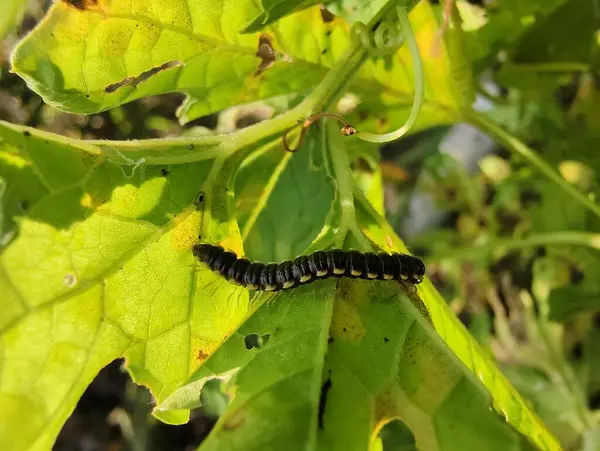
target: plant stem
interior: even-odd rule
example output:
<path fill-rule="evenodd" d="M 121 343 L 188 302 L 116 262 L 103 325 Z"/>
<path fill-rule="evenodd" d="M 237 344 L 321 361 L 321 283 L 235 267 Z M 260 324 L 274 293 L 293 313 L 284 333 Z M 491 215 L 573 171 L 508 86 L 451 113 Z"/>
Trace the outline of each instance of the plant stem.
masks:
<path fill-rule="evenodd" d="M 328 152 L 331 163 L 332 174 L 337 184 L 337 201 L 341 209 L 341 217 L 339 223 L 339 229 L 336 234 L 336 247 L 342 248 L 348 232 L 352 233 L 356 239 L 366 251 L 370 248 L 369 244 L 360 230 L 357 223 L 354 200 L 353 187 L 355 183 L 351 170 L 349 161 L 344 143 L 339 141 L 344 139 L 333 130 L 334 124 L 327 124 L 329 128 L 325 130 L 324 134 L 327 141 L 324 145 Z"/>
<path fill-rule="evenodd" d="M 398 7 L 398 15 L 411 55 L 414 74 L 414 85 L 415 83 L 413 105 L 410 113 L 404 125 L 394 131 L 383 134 L 378 134 L 366 132 L 358 132 L 357 137 L 365 141 L 375 143 L 385 143 L 397 140 L 406 134 L 415 123 L 422 106 L 424 95 L 424 82 L 423 67 L 416 37 L 412 29 L 408 16 L 408 11 L 406 7 Z"/>
<path fill-rule="evenodd" d="M 510 239 L 493 241 L 481 246 L 475 246 L 464 248 L 453 249 L 445 253 L 436 254 L 432 256 L 432 260 L 442 260 L 448 258 L 456 261 L 467 260 L 478 258 L 492 254 L 496 260 L 512 250 L 522 249 L 530 247 L 553 245 L 565 245 L 582 246 L 600 250 L 600 234 L 574 231 L 565 231 L 563 232 L 555 232 L 544 234 L 533 235 L 522 239 Z"/>
<path fill-rule="evenodd" d="M 600 217 L 600 206 L 568 182 L 537 154 L 534 150 L 530 148 L 489 119 L 482 114 L 470 109 L 463 112 L 465 118 L 467 122 L 485 132 L 512 151 L 520 155 L 550 180 L 571 196 L 573 200 L 584 206 L 597 216 Z"/>

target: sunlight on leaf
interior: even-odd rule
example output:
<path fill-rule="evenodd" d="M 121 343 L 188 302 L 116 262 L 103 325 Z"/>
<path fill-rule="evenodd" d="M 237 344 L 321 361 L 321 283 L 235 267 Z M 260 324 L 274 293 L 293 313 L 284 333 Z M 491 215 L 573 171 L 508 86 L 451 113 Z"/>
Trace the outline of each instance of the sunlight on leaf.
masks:
<path fill-rule="evenodd" d="M 186 165 L 143 167 L 130 173 L 87 145 L 66 144 L 65 138 L 31 132 L 19 127 L 2 125 L 0 149 L 2 173 L 8 186 L 16 186 L 35 177 L 39 181 L 36 190 L 9 190 L 7 205 L 16 205 L 26 200 L 30 207 L 16 216 L 16 236 L 0 256 L 0 283 L 5 294 L 0 322 L 3 363 L 0 390 L 0 417 L 6 420 L 16 412 L 31 412 L 31 421 L 21 423 L 20 428 L 0 429 L 0 441 L 17 449 L 29 447 L 49 448 L 83 391 L 102 367 L 122 355 L 134 380 L 149 387 L 159 402 L 187 379 L 251 311 L 248 292 L 240 288 L 233 290 L 221 279 L 206 271 L 196 272 L 189 249 L 203 230 L 216 241 L 228 238 L 235 248 L 235 225 L 228 217 L 228 204 L 219 198 L 228 180 L 227 165 L 214 159 Z M 185 422 L 185 415 L 164 415 L 165 422 Z M 205 208 L 196 208 L 199 189 L 206 193 Z"/>

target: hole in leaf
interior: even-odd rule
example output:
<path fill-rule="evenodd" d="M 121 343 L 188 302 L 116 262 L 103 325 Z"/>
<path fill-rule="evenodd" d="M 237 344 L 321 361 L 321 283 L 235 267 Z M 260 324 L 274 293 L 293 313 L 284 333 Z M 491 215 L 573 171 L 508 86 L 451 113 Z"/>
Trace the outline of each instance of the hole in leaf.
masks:
<path fill-rule="evenodd" d="M 197 195 L 194 201 L 194 203 L 197 207 L 198 206 L 204 201 L 205 197 L 205 193 L 204 191 L 200 191 Z"/>
<path fill-rule="evenodd" d="M 267 344 L 270 338 L 270 334 L 260 335 L 254 334 L 250 334 L 245 337 L 244 342 L 245 340 L 245 346 L 248 351 L 254 348 L 260 349 Z"/>
<path fill-rule="evenodd" d="M 383 426 L 379 433 L 382 443 L 384 451 L 388 451 L 401 449 L 404 451 L 408 451 L 417 450 L 415 439 L 413 434 L 409 427 L 400 419 L 394 419 Z"/>
<path fill-rule="evenodd" d="M 583 356 L 583 344 L 580 340 L 578 342 L 574 344 L 570 351 L 571 357 L 574 360 L 580 360 Z"/>
<path fill-rule="evenodd" d="M 334 20 L 335 18 L 334 14 L 329 11 L 325 6 L 321 4 L 320 7 L 320 11 L 322 20 L 324 23 L 328 23 Z"/>
<path fill-rule="evenodd" d="M 598 410 L 596 409 L 600 408 L 600 391 L 596 392 L 598 393 L 593 394 L 590 398 L 589 405 L 590 409 L 594 410 Z"/>
<path fill-rule="evenodd" d="M 200 397 L 204 414 L 210 418 L 215 419 L 224 414 L 229 404 L 230 400 L 223 389 L 223 382 L 218 379 L 213 379 L 206 382 L 201 392 Z"/>
<path fill-rule="evenodd" d="M 69 288 L 73 288 L 77 283 L 77 279 L 75 275 L 68 273 L 70 274 L 65 275 L 63 282 L 65 283 L 63 284 Z"/>

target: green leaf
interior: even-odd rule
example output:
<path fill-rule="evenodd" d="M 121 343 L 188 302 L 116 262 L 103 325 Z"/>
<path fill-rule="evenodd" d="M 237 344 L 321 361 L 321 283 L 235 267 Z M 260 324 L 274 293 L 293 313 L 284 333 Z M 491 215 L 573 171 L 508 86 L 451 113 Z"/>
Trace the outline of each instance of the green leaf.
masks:
<path fill-rule="evenodd" d="M 7 426 L 15 412 L 32 417 L 32 421 L 0 430 L 0 440 L 14 448 L 47 449 L 92 377 L 109 361 L 124 355 L 133 380 L 150 388 L 158 404 L 155 415 L 169 423 L 185 422 L 205 380 L 228 377 L 233 401 L 206 442 L 205 447 L 233 446 L 241 440 L 253 447 L 284 442 L 311 448 L 365 449 L 385 423 L 401 416 L 410 427 L 421 449 L 478 449 L 493 435 L 496 449 L 519 449 L 523 441 L 509 425 L 530 437 L 541 449 L 558 449 L 516 393 L 494 369 L 427 282 L 419 291 L 428 308 L 414 295 L 407 296 L 397 284 L 329 280 L 273 296 L 263 295 L 250 299 L 246 290 L 232 285 L 193 263 L 190 248 L 200 233 L 208 242 L 219 242 L 242 253 L 237 224 L 232 218 L 234 175 L 242 160 L 256 161 L 277 145 L 244 148 L 226 147 L 220 136 L 205 136 L 191 140 L 129 143 L 101 142 L 84 143 L 3 124 L 2 155 L 16 153 L 22 159 L 2 158 L 3 168 L 15 161 L 32 171 L 46 190 L 22 218 L 17 218 L 18 234 L 0 256 L 2 291 L 9 294 L 1 316 L 2 376 L 0 388 L 0 417 Z M 330 210 L 343 212 L 341 217 L 328 217 L 332 228 L 354 231 L 347 207 L 348 183 L 352 183 L 337 163 L 346 153 L 341 136 L 329 126 L 308 139 L 314 162 L 323 161 L 325 185 L 334 177 L 340 190 Z M 382 237 L 377 231 L 380 219 L 365 202 L 359 213 L 365 231 L 383 249 L 402 245 L 386 228 Z M 157 165 L 172 152 L 175 160 L 185 157 L 184 148 L 200 161 L 185 164 Z M 245 338 L 252 333 L 269 339 L 263 347 L 248 350 Z M 283 172 L 277 182 L 288 187 L 303 167 Z M 310 196 L 299 196 L 299 204 L 311 202 Z M 435 331 L 421 314 L 432 317 Z M 508 418 L 507 425 L 489 406 Z M 134 155 L 152 163 L 141 165 Z M 473 435 L 473 427 L 486 433 Z"/>
<path fill-rule="evenodd" d="M 419 449 L 517 449 L 520 439 L 488 406 L 488 399 L 478 383 L 445 346 L 397 285 L 342 280 L 322 282 L 278 295 L 273 301 L 263 305 L 206 363 L 191 380 L 240 368 L 226 387 L 234 399 L 200 449 L 238 448 L 243 443 L 245 449 L 281 448 L 292 449 L 366 449 L 380 427 L 394 418 L 401 417 L 411 426 Z M 271 335 L 264 348 L 247 350 L 243 338 L 251 334 Z M 487 432 L 473 435 L 472 428 Z M 488 436 L 494 436 L 496 444 L 488 442 Z"/>
<path fill-rule="evenodd" d="M 184 122 L 234 105 L 305 89 L 316 84 L 347 45 L 345 24 L 337 23 L 330 26 L 322 22 L 318 8 L 307 10 L 278 22 L 264 32 L 267 37 L 261 42 L 259 34 L 243 35 L 238 33 L 249 19 L 260 11 L 251 1 L 240 5 L 238 1 L 220 0 L 206 5 L 185 0 L 172 0 L 161 3 L 160 9 L 133 5 L 125 0 L 114 0 L 88 4 L 88 9 L 78 8 L 66 2 L 59 2 L 53 5 L 46 18 L 14 51 L 12 68 L 48 103 L 68 112 L 91 113 L 106 110 L 141 97 L 177 91 L 186 93 L 189 97 L 179 111 L 180 118 Z M 299 37 L 305 35 L 312 37 L 308 45 Z M 326 47 L 328 54 L 320 54 Z"/>
<path fill-rule="evenodd" d="M 322 155 L 321 133 L 314 128 L 307 133 L 301 151 L 294 154 L 284 151 L 281 146 L 273 147 L 243 167 L 237 179 L 238 205 L 237 213 L 246 253 L 254 259 L 265 261 L 282 261 L 303 254 L 320 232 L 320 225 L 325 223 L 335 196 L 335 183 L 328 175 Z"/>
<path fill-rule="evenodd" d="M 301 449 L 366 449 L 384 423 L 400 417 L 410 426 L 420 449 L 495 449 L 518 449 L 525 444 L 489 406 L 506 417 L 510 425 L 527 435 L 542 449 L 558 449 L 556 442 L 488 359 L 430 286 L 418 290 L 427 304 L 427 310 L 416 295 L 407 297 L 397 285 L 340 280 L 323 282 L 276 294 L 274 299 L 262 305 L 187 382 L 180 390 L 184 393 L 208 378 L 237 370 L 226 386 L 233 401 L 203 446 L 207 449 L 235 448 L 242 444 L 249 449 L 286 446 Z M 359 215 L 367 233 L 383 250 L 402 245 L 369 206 L 364 211 L 360 203 Z M 330 153 L 331 173 L 337 180 L 339 193 L 331 211 L 338 211 L 335 204 L 344 202 L 344 191 L 334 152 L 345 155 L 346 150 L 337 133 L 328 133 L 325 152 Z M 268 336 L 267 344 L 259 349 L 247 349 L 245 338 L 251 335 Z M 423 318 L 432 313 L 434 324 L 452 351 L 447 346 Z M 343 217 L 334 223 L 330 227 L 343 227 Z M 294 175 L 285 171 L 278 182 Z M 480 378 L 479 382 L 463 364 L 464 363 Z M 474 435 L 472 427 L 487 432 Z M 488 436 L 494 436 L 495 443 L 490 444 Z M 457 352 L 462 364 L 451 352 Z"/>
<path fill-rule="evenodd" d="M 261 0 L 258 14 L 243 31 L 247 33 L 257 32 L 268 25 L 292 13 L 316 4 L 320 3 L 319 0 L 265 0 Z"/>
<path fill-rule="evenodd" d="M 429 280 L 425 280 L 419 287 L 420 299 L 424 305 L 420 309 L 430 317 L 434 328 L 446 344 L 460 360 L 479 380 L 486 388 L 492 400 L 492 406 L 503 418 L 517 430 L 527 437 L 540 449 L 560 449 L 559 444 L 498 369 L 465 328 L 451 311 L 441 296 Z M 386 222 L 374 212 L 364 198 L 358 211 L 361 223 L 365 232 L 376 242 L 384 247 L 384 243 L 393 243 L 395 248 L 405 252 L 405 247 Z"/>
<path fill-rule="evenodd" d="M 510 49 L 526 31 L 539 22 L 543 21 L 545 17 L 562 5 L 568 3 L 568 0 L 501 0 L 492 6 L 485 16 L 484 23 L 476 25 L 467 32 L 470 52 L 478 65 L 482 65 L 485 59 L 495 59 L 497 54 L 502 50 Z M 467 3 L 461 0 L 457 1 Z"/>
<path fill-rule="evenodd" d="M 550 246 L 546 246 L 548 254 L 568 265 L 576 272 L 580 274 L 577 281 L 561 287 L 554 287 L 549 296 L 550 318 L 555 321 L 565 321 L 576 313 L 584 311 L 596 311 L 600 305 L 600 280 L 595 276 L 600 270 L 600 251 L 589 247 L 577 246 Z M 595 215 L 591 214 L 579 204 L 571 202 L 569 196 L 553 185 L 545 181 L 536 179 L 536 192 L 540 195 L 539 202 L 534 203 L 528 210 L 532 220 L 532 228 L 539 233 L 547 233 L 565 231 L 582 231 L 597 230 L 600 223 Z"/>
<path fill-rule="evenodd" d="M 554 384 L 542 373 L 536 369 L 523 366 L 505 366 L 502 370 L 519 391 L 531 402 L 533 407 L 546 422 L 549 428 L 555 432 L 563 445 L 575 446 L 578 436 L 578 432 L 575 426 L 578 420 L 575 402 Z"/>
<path fill-rule="evenodd" d="M 15 50 L 12 61 L 14 70 L 50 105 L 69 112 L 92 113 L 106 110 L 141 97 L 177 91 L 188 95 L 178 112 L 181 122 L 186 122 L 233 105 L 291 93 L 301 93 L 317 84 L 350 43 L 349 24 L 340 19 L 324 23 L 319 7 L 306 9 L 284 18 L 264 29 L 267 40 L 258 34 L 240 35 L 243 24 L 260 9 L 248 3 L 239 9 L 232 0 L 213 1 L 209 8 L 184 0 L 171 0 L 161 5 L 160 13 L 152 9 L 133 8 L 124 0 L 111 0 L 82 10 L 63 2 L 55 3 L 46 18 Z M 439 23 L 428 2 L 420 2 L 411 13 L 410 18 L 420 44 L 426 76 L 426 101 L 414 130 L 444 123 L 453 123 L 459 119 L 465 93 L 472 89 L 468 67 L 461 55 L 451 49 L 460 47 L 460 38 L 449 32 L 448 46 L 435 36 Z M 386 130 L 404 122 L 412 105 L 413 82 L 409 52 L 404 46 L 396 54 L 371 60 L 363 66 L 351 88 L 359 96 L 361 124 L 365 129 Z M 377 121 L 382 115 L 390 117 L 384 124 Z M 228 20 L 217 20 L 226 12 Z"/>
<path fill-rule="evenodd" d="M 214 154 L 215 137 L 160 142 L 163 149 L 150 143 L 135 145 L 101 142 L 94 145 L 1 123 L 0 174 L 6 181 L 5 205 L 16 205 L 26 197 L 31 204 L 26 212 L 14 216 L 18 227 L 15 238 L 0 254 L 0 284 L 4 299 L 0 321 L 2 360 L 0 394 L 0 442 L 12 449 L 49 449 L 64 422 L 88 384 L 103 366 L 122 355 L 135 382 L 148 386 L 160 402 L 184 381 L 253 310 L 247 290 L 239 288 L 232 291 L 225 281 L 206 271 L 196 271 L 190 249 L 199 234 L 240 251 L 240 239 L 236 224 L 229 216 L 230 202 L 225 192 L 233 186 L 233 170 L 239 166 L 239 152 L 231 162 L 225 148 Z M 110 159 L 138 153 L 149 158 L 171 152 L 176 162 L 179 147 L 189 150 L 192 145 L 198 158 L 205 152 L 207 159 L 191 164 L 123 167 Z M 186 412 L 161 415 L 165 422 L 185 422 Z M 39 180 L 34 191 L 23 189 L 24 183 L 34 177 Z M 16 416 L 29 418 L 17 427 L 8 419 Z"/>
<path fill-rule="evenodd" d="M 542 21 L 538 21 L 523 35 L 514 51 L 511 59 L 518 64 L 535 64 L 553 62 L 571 63 L 576 62 L 590 63 L 594 48 L 597 44 L 595 34 L 597 28 L 596 11 L 596 6 L 593 1 L 585 0 L 571 0 L 556 9 Z"/>

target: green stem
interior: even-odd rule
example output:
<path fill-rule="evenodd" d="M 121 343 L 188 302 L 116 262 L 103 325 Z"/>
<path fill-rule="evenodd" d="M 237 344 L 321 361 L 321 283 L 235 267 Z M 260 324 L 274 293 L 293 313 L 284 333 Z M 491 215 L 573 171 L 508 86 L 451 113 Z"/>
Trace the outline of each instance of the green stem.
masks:
<path fill-rule="evenodd" d="M 550 180 L 558 186 L 571 197 L 575 201 L 588 209 L 600 218 L 600 206 L 568 182 L 539 156 L 535 151 L 513 136 L 489 119 L 483 115 L 473 110 L 467 110 L 463 112 L 465 120 L 469 123 L 485 132 L 512 151 L 520 155 Z"/>
<path fill-rule="evenodd" d="M 330 139 L 325 147 L 328 151 L 331 164 L 332 173 L 337 185 L 337 202 L 340 206 L 341 210 L 341 217 L 339 221 L 339 229 L 336 233 L 335 247 L 342 249 L 348 233 L 352 233 L 360 245 L 365 250 L 371 249 L 363 234 L 358 227 L 355 208 L 353 188 L 355 184 L 345 146 L 339 141 L 344 138 L 333 130 L 325 130 L 325 139 Z M 329 129 L 336 126 L 328 124 Z"/>
<path fill-rule="evenodd" d="M 417 40 L 408 17 L 408 11 L 406 7 L 397 7 L 399 20 L 411 54 L 414 74 L 415 89 L 412 109 L 406 122 L 397 130 L 384 134 L 377 134 L 366 132 L 358 132 L 357 137 L 362 140 L 374 143 L 387 143 L 398 139 L 407 133 L 415 123 L 422 106 L 424 95 L 424 82 L 423 67 Z"/>
<path fill-rule="evenodd" d="M 565 231 L 563 232 L 555 232 L 544 234 L 533 235 L 522 239 L 510 239 L 493 241 L 482 246 L 476 246 L 465 248 L 452 249 L 446 253 L 440 253 L 432 256 L 432 260 L 441 260 L 450 258 L 455 261 L 468 260 L 480 258 L 491 254 L 497 260 L 510 251 L 515 250 L 538 246 L 559 245 L 568 245 L 589 247 L 600 250 L 600 234 L 574 231 Z"/>

